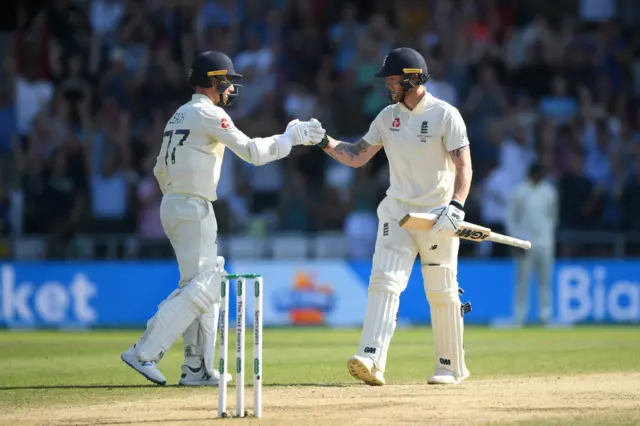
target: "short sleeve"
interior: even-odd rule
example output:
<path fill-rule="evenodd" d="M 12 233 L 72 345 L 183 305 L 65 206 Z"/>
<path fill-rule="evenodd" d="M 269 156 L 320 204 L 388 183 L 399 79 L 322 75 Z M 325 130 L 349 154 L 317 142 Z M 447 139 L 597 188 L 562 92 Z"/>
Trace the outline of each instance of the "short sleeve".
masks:
<path fill-rule="evenodd" d="M 467 134 L 466 126 L 460 113 L 457 108 L 452 108 L 445 112 L 445 116 L 443 134 L 443 142 L 447 151 L 450 152 L 463 147 L 469 145 L 469 140 Z"/>
<path fill-rule="evenodd" d="M 371 124 L 368 132 L 364 135 L 362 139 L 369 144 L 373 146 L 378 146 L 382 145 L 382 142 L 379 130 L 378 129 L 382 121 L 382 111 L 376 117 Z"/>

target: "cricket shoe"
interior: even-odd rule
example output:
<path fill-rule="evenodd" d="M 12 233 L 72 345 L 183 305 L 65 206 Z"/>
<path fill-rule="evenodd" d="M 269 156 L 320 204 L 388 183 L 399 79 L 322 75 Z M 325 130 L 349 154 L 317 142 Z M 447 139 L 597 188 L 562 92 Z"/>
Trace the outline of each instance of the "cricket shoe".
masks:
<path fill-rule="evenodd" d="M 218 370 L 214 370 L 213 376 L 208 374 L 203 365 L 198 368 L 194 368 L 187 365 L 182 365 L 182 373 L 179 381 L 179 385 L 184 386 L 218 386 L 221 376 Z M 232 380 L 231 374 L 225 373 L 225 378 L 227 383 Z"/>
<path fill-rule="evenodd" d="M 354 355 L 349 360 L 347 365 L 350 375 L 356 379 L 363 381 L 366 384 L 372 386 L 381 386 L 385 384 L 384 374 L 376 368 L 374 362 L 371 358 Z"/>
<path fill-rule="evenodd" d="M 470 375 L 469 371 L 465 367 L 465 372 L 462 377 L 457 377 L 454 373 L 448 370 L 441 369 L 437 369 L 434 374 L 427 380 L 428 384 L 435 385 L 453 385 L 458 384 L 468 378 Z"/>
<path fill-rule="evenodd" d="M 135 344 L 122 354 L 121 355 L 122 361 L 135 370 L 148 380 L 156 384 L 163 386 L 167 383 L 166 379 L 158 369 L 155 361 L 140 361 L 135 352 Z"/>

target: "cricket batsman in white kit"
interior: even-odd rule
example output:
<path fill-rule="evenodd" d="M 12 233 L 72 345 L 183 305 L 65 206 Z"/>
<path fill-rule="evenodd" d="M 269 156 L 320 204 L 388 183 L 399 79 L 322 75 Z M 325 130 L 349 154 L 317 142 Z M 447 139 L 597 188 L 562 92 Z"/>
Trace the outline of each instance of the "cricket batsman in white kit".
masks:
<path fill-rule="evenodd" d="M 459 239 L 451 237 L 465 218 L 464 204 L 468 195 L 472 178 L 471 158 L 465 123 L 455 107 L 428 94 L 423 84 L 428 80 L 427 66 L 423 57 L 414 49 L 398 47 L 387 55 L 377 76 L 385 78 L 393 103 L 382 110 L 374 120 L 367 134 L 356 144 L 344 143 L 326 136 L 318 146 L 337 161 L 352 167 L 361 167 L 384 147 L 390 168 L 390 186 L 377 211 L 379 226 L 368 291 L 368 301 L 358 353 L 348 360 L 348 370 L 351 375 L 369 385 L 383 385 L 388 350 L 396 327 L 400 295 L 405 290 L 416 258 L 420 255 L 425 292 L 430 308 L 435 351 L 435 372 L 427 381 L 431 384 L 455 384 L 469 377 L 463 346 L 463 307 L 460 302 L 457 269 Z M 430 232 L 413 231 L 399 227 L 399 221 L 406 213 L 436 213 L 440 216 Z"/>
<path fill-rule="evenodd" d="M 318 144 L 326 134 L 318 121 L 309 122 L 291 121 L 283 134 L 251 139 L 235 127 L 230 117 L 222 108 L 232 104 L 237 97 L 239 85 L 233 82 L 243 76 L 235 73 L 232 61 L 224 53 L 209 51 L 197 56 L 189 73 L 189 83 L 196 90 L 191 100 L 180 107 L 168 121 L 154 171 L 163 195 L 160 212 L 162 224 L 175 252 L 180 274 L 179 286 L 158 307 L 156 314 L 148 321 L 146 330 L 140 339 L 121 355 L 122 360 L 150 381 L 160 385 L 166 385 L 166 379 L 157 367 L 159 361 L 182 334 L 184 343 L 184 361 L 179 384 L 189 386 L 213 386 L 218 384 L 221 375 L 214 368 L 214 353 L 221 294 L 220 289 L 221 279 L 224 274 L 224 259 L 217 256 L 217 225 L 212 203 L 217 198 L 216 191 L 219 180 L 225 147 L 230 149 L 246 162 L 259 166 L 289 156 L 292 146 Z M 223 380 L 232 379 L 230 375 Z"/>

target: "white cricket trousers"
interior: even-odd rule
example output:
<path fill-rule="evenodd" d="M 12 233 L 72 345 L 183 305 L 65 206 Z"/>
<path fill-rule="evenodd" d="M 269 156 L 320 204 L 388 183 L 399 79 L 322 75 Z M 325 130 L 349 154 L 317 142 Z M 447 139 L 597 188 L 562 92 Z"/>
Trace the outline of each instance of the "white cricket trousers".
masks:
<path fill-rule="evenodd" d="M 399 226 L 399 222 L 407 213 L 428 213 L 441 206 L 421 206 L 409 204 L 388 196 L 380 203 L 377 212 L 379 224 L 375 251 L 381 253 L 389 250 L 401 255 L 400 263 L 404 269 L 404 274 L 408 279 L 418 254 L 422 265 L 437 265 L 448 268 L 455 274 L 457 273 L 458 255 L 460 242 L 458 238 L 454 238 L 448 235 L 440 235 L 429 232 L 404 229 Z M 379 260 L 379 256 L 374 256 L 374 262 Z"/>
<path fill-rule="evenodd" d="M 462 323 L 457 278 L 457 259 L 459 240 L 448 235 L 437 234 L 427 231 L 417 231 L 401 228 L 399 222 L 408 213 L 431 212 L 441 206 L 422 206 L 412 205 L 388 196 L 380 203 L 377 211 L 379 222 L 378 233 L 368 290 L 368 299 L 360 344 L 358 350 L 358 356 L 371 358 L 379 371 L 385 372 L 388 351 L 397 324 L 399 308 L 399 298 L 406 288 L 417 257 L 420 256 L 424 288 L 432 315 L 432 326 L 436 351 L 436 368 L 445 361 L 451 366 L 453 373 L 462 376 L 466 370 L 464 363 L 462 345 Z"/>
<path fill-rule="evenodd" d="M 539 305 L 538 318 L 542 323 L 546 324 L 550 322 L 552 318 L 552 305 L 551 286 L 553 271 L 555 251 L 553 246 L 542 246 L 533 244 L 531 249 L 525 251 L 521 256 L 517 258 L 517 277 L 515 304 L 515 319 L 516 323 L 521 325 L 525 323 L 529 310 L 529 285 L 533 272 L 537 275 L 538 291 L 538 299 Z"/>
<path fill-rule="evenodd" d="M 162 200 L 160 214 L 162 224 L 165 232 L 170 241 L 176 256 L 180 274 L 180 287 L 182 287 L 193 279 L 199 273 L 216 265 L 218 243 L 217 238 L 217 224 L 212 203 L 200 197 L 182 194 L 165 194 Z"/>

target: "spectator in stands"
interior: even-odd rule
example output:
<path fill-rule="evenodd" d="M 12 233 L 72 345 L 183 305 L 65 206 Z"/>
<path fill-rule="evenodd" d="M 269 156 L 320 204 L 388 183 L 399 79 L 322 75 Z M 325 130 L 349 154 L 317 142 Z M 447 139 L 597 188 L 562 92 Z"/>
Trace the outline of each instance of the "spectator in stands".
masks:
<path fill-rule="evenodd" d="M 354 3 L 346 3 L 341 12 L 341 19 L 329 28 L 329 36 L 333 44 L 336 58 L 335 67 L 338 72 L 343 72 L 351 67 L 357 55 L 357 44 L 364 30 L 362 25 L 358 19 L 358 10 Z"/>
<path fill-rule="evenodd" d="M 0 181 L 7 181 L 13 177 L 9 174 L 13 167 L 12 163 L 13 159 L 12 153 L 17 144 L 16 127 L 16 111 L 15 106 L 10 89 L 6 83 L 0 85 L 0 172 Z"/>
<path fill-rule="evenodd" d="M 12 232 L 12 228 L 10 216 L 10 204 L 11 204 L 8 192 L 2 183 L 0 181 L 0 237 L 4 237 L 9 236 Z"/>
<path fill-rule="evenodd" d="M 344 233 L 347 238 L 349 256 L 355 259 L 370 259 L 374 251 L 378 227 L 378 222 L 376 212 L 378 201 L 376 191 L 376 183 L 373 178 L 370 167 L 369 166 L 356 169 L 354 180 L 349 186 L 347 202 L 348 211 L 346 215 L 344 226 Z"/>
<path fill-rule="evenodd" d="M 524 179 L 519 179 L 515 180 L 514 176 L 510 176 L 509 171 L 506 167 L 498 166 L 494 160 L 492 166 L 486 178 L 482 180 L 482 184 L 475 190 L 480 193 L 475 195 L 480 199 L 480 216 L 482 224 L 496 232 L 505 234 L 507 217 L 508 201 L 514 190 Z M 488 242 L 477 247 L 478 252 L 486 254 L 491 253 L 496 257 L 506 257 L 510 254 L 507 246 L 499 244 L 495 244 Z"/>
<path fill-rule="evenodd" d="M 144 173 L 141 178 L 137 190 L 137 201 L 136 205 L 137 217 L 137 234 L 141 239 L 141 245 L 140 250 L 142 255 L 146 257 L 152 257 L 171 256 L 171 251 L 168 246 L 160 218 L 160 206 L 162 198 L 162 194 L 157 184 L 156 179 L 153 174 L 153 168 L 155 164 L 156 156 L 150 153 L 144 160 Z"/>
<path fill-rule="evenodd" d="M 568 82 L 564 76 L 557 74 L 551 79 L 551 92 L 548 96 L 543 96 L 540 102 L 540 110 L 542 117 L 554 121 L 558 124 L 563 124 L 573 119 L 578 114 L 578 103 L 576 99 L 569 94 Z"/>
<path fill-rule="evenodd" d="M 316 230 L 314 225 L 315 210 L 318 204 L 319 196 L 315 191 L 310 191 L 306 188 L 304 176 L 300 173 L 296 173 L 291 180 L 287 182 L 283 189 L 282 195 L 279 199 L 279 204 L 278 209 L 280 221 L 279 225 L 280 229 L 286 232 L 301 233 L 310 233 Z"/>
<path fill-rule="evenodd" d="M 492 121 L 502 117 L 507 111 L 508 103 L 504 88 L 497 80 L 496 71 L 493 65 L 487 63 L 479 65 L 477 82 L 472 88 L 469 96 L 462 105 L 461 111 L 467 123 L 468 132 L 470 140 L 474 141 L 474 153 L 481 158 L 485 158 L 490 157 L 493 150 L 487 143 L 485 134 L 488 124 Z"/>
<path fill-rule="evenodd" d="M 624 194 L 634 192 L 636 179 L 627 177 L 640 150 L 640 66 L 637 58 L 638 34 L 631 14 L 622 20 L 612 1 L 573 3 L 541 1 L 533 7 L 500 1 L 426 2 L 372 0 L 368 2 L 202 0 L 193 2 L 91 0 L 51 2 L 31 15 L 21 8 L 10 48 L 3 51 L 6 60 L 0 72 L 5 89 L 0 91 L 0 176 L 7 191 L 19 195 L 10 207 L 22 225 L 11 228 L 14 235 L 40 235 L 44 240 L 64 243 L 50 254 L 63 254 L 67 239 L 92 231 L 90 224 L 106 217 L 92 188 L 121 188 L 110 209 L 121 206 L 116 227 L 133 233 L 138 215 L 153 213 L 137 204 L 153 198 L 146 182 L 145 160 L 156 153 L 167 116 L 192 94 L 184 78 L 195 52 L 216 48 L 232 56 L 246 77 L 246 89 L 253 93 L 228 113 L 250 135 L 278 132 L 293 117 L 318 117 L 329 133 L 346 140 L 361 135 L 386 102 L 370 75 L 393 45 L 409 44 L 425 53 L 433 79 L 426 84 L 434 95 L 459 105 L 468 126 L 477 172 L 475 185 L 490 187 L 496 176 L 481 169 L 483 164 L 501 164 L 514 184 L 533 158 L 546 165 L 561 195 L 560 229 L 616 229 L 636 223 L 628 219 L 636 207 Z M 320 232 L 337 228 L 341 220 L 347 236 L 361 220 L 367 230 L 371 188 L 358 188 L 358 195 L 335 186 L 324 155 L 294 152 L 290 160 L 258 172 L 230 162 L 235 177 L 219 203 L 221 232 L 246 233 L 256 217 L 265 217 L 275 232 L 285 223 L 298 223 L 293 227 Z M 321 194 L 337 195 L 348 207 L 329 222 L 315 218 L 299 204 L 310 199 L 323 206 Z M 377 187 L 376 176 L 384 176 L 384 156 L 382 152 L 365 173 Z M 62 202 L 51 208 L 53 216 L 42 221 L 37 213 L 48 208 L 53 193 L 60 193 Z M 115 156 L 119 169 L 108 179 L 100 172 Z M 285 205 L 286 222 L 275 213 Z M 305 177 L 289 189 L 297 173 Z M 552 5 L 555 13 L 545 13 L 545 6 Z M 361 182 L 362 175 L 356 174 L 353 182 Z M 124 127 L 126 134 L 113 134 Z"/>
<path fill-rule="evenodd" d="M 455 87 L 450 83 L 444 79 L 444 72 L 443 65 L 440 61 L 436 60 L 434 61 L 430 61 L 428 65 L 429 69 L 430 78 L 426 85 L 428 90 L 432 95 L 449 103 L 454 106 L 459 107 L 458 93 Z"/>
<path fill-rule="evenodd" d="M 586 230 L 593 226 L 595 222 L 599 194 L 595 183 L 585 175 L 584 156 L 581 152 L 573 152 L 571 159 L 571 168 L 560 177 L 558 185 L 560 193 L 563 194 L 560 200 L 560 224 L 563 229 L 574 230 Z"/>
<path fill-rule="evenodd" d="M 622 207 L 624 219 L 623 218 L 624 229 L 634 231 L 640 231 L 640 209 L 640 155 L 636 155 L 632 175 L 624 187 L 622 198 Z"/>

